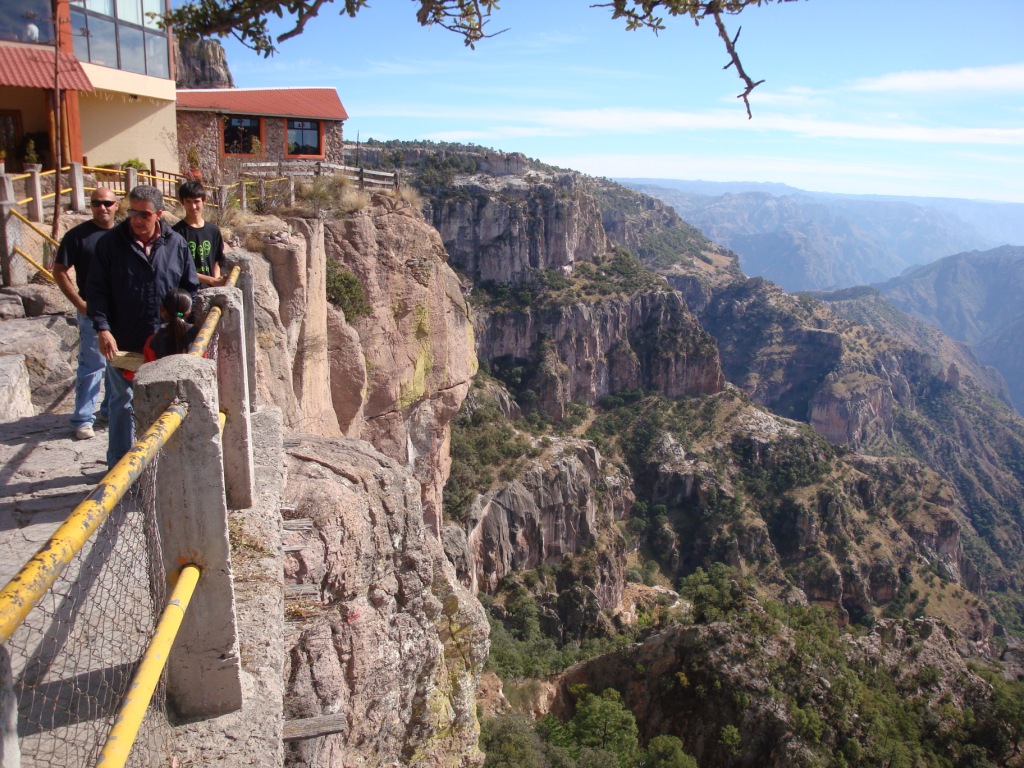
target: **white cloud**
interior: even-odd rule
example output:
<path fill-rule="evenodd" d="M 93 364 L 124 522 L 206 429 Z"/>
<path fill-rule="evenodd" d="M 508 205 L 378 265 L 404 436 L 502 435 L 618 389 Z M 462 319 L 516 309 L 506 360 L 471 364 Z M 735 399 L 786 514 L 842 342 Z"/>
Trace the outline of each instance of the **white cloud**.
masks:
<path fill-rule="evenodd" d="M 997 66 L 965 68 L 954 70 L 929 70 L 897 72 L 858 81 L 853 85 L 853 90 L 876 92 L 918 93 L 957 91 L 980 92 L 1009 92 L 1024 91 L 1024 63 Z"/>

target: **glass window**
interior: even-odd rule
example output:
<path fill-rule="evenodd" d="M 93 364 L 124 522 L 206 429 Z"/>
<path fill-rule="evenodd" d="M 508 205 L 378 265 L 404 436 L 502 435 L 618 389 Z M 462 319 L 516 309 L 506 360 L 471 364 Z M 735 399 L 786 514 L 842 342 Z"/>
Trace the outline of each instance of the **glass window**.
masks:
<path fill-rule="evenodd" d="M 129 23 L 141 26 L 143 21 L 141 0 L 117 0 L 117 15 L 119 19 Z"/>
<path fill-rule="evenodd" d="M 114 0 L 86 0 L 86 9 L 92 12 L 101 14 L 112 17 L 114 16 Z"/>
<path fill-rule="evenodd" d="M 146 64 L 147 74 L 157 77 L 169 78 L 169 66 L 168 41 L 166 36 L 147 32 L 145 36 Z"/>
<path fill-rule="evenodd" d="M 49 2 L 45 0 L 20 0 L 13 2 L 9 0 L 0 0 L 0 39 L 20 42 L 53 45 L 52 11 Z"/>
<path fill-rule="evenodd" d="M 319 121 L 287 120 L 287 154 L 292 155 L 321 155 Z"/>
<path fill-rule="evenodd" d="M 89 50 L 89 33 L 85 14 L 77 10 L 72 10 L 70 14 L 70 22 L 74 54 L 77 59 L 81 61 L 90 61 Z"/>
<path fill-rule="evenodd" d="M 118 66 L 115 22 L 97 17 L 90 17 L 88 22 L 90 59 L 92 63 L 116 68 Z"/>
<path fill-rule="evenodd" d="M 253 154 L 253 139 L 262 142 L 260 134 L 260 118 L 250 117 L 229 116 L 225 118 L 224 139 L 224 154 Z"/>
<path fill-rule="evenodd" d="M 165 11 L 165 6 L 163 0 L 143 0 L 143 22 L 146 27 L 152 29 L 159 29 L 159 17 L 162 17 Z M 155 14 L 155 16 L 150 16 L 150 14 Z"/>
<path fill-rule="evenodd" d="M 122 70 L 144 74 L 146 73 L 145 48 L 143 30 L 122 25 L 118 25 L 118 29 L 120 48 L 120 66 Z"/>

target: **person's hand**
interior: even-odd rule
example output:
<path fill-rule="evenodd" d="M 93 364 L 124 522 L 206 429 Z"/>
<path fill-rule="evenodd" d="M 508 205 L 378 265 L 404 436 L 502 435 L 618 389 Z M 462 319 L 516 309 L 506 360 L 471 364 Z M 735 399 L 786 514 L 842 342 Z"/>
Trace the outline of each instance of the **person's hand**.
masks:
<path fill-rule="evenodd" d="M 98 332 L 97 340 L 99 352 L 109 361 L 119 352 L 115 338 L 109 330 L 102 330 Z"/>

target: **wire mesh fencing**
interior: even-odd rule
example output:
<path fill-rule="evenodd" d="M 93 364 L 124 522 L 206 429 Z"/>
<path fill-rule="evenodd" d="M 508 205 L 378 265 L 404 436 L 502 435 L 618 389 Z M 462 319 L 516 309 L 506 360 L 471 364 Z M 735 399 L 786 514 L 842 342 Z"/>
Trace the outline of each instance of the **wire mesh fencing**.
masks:
<path fill-rule="evenodd" d="M 155 460 L 77 555 L 7 643 L 18 701 L 18 730 L 23 768 L 95 765 L 136 668 L 150 640 L 166 598 L 166 578 L 159 560 L 158 531 L 155 519 Z M 133 766 L 160 766 L 169 764 L 171 730 L 163 705 L 163 691 L 156 692 L 128 764 Z"/>

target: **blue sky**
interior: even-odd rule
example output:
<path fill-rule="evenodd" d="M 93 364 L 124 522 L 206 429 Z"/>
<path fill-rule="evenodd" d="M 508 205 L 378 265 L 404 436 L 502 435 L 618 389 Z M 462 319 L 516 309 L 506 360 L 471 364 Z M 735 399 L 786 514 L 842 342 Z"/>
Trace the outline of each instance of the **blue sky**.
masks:
<path fill-rule="evenodd" d="M 503 0 L 488 29 L 507 31 L 468 50 L 457 36 L 440 28 L 423 29 L 414 21 L 417 4 L 408 0 L 373 0 L 354 20 L 327 4 L 302 35 L 280 45 L 278 53 L 266 60 L 226 37 L 229 64 L 238 87 L 336 86 L 350 117 L 345 126 L 346 138 L 455 140 L 510 151 L 597 176 L 780 182 L 814 191 L 953 197 L 1024 202 L 1024 0 L 993 0 L 973 5 L 957 0 L 810 0 L 753 8 L 727 20 L 731 32 L 742 26 L 738 47 L 749 76 L 767 81 L 751 94 L 752 120 L 736 97 L 741 89 L 712 23 L 669 18 L 663 32 L 628 31 L 604 9 L 590 7 L 594 0 Z"/>

